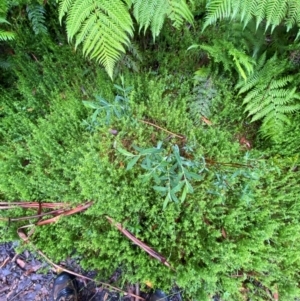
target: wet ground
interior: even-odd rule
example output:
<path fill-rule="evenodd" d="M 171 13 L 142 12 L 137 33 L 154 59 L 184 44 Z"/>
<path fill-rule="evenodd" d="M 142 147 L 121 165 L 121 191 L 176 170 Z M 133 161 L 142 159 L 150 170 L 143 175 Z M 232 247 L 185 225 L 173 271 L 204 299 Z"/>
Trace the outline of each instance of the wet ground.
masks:
<path fill-rule="evenodd" d="M 0 301 L 52 301 L 52 296 L 53 282 L 57 275 L 52 267 L 46 262 L 38 258 L 36 254 L 26 251 L 18 255 L 15 251 L 16 244 L 12 243 L 0 243 Z M 79 301 L 85 301 L 89 300 L 98 301 L 113 301 L 131 299 L 127 297 L 120 298 L 120 294 L 106 290 L 99 286 L 97 287 L 93 281 L 89 281 L 76 277 L 79 289 Z M 92 278 L 96 277 L 96 273 L 83 271 L 74 259 L 66 259 L 66 261 L 59 264 L 66 267 L 79 274 Z"/>
<path fill-rule="evenodd" d="M 15 250 L 17 243 L 0 243 L 0 301 L 52 301 L 52 292 L 54 280 L 57 276 L 54 268 L 45 261 L 32 252 L 25 251 L 18 255 Z M 134 297 L 130 296 L 130 293 L 135 293 L 136 286 L 132 285 L 127 285 L 126 290 L 129 295 L 124 296 L 115 291 L 109 291 L 100 286 L 96 286 L 95 282 L 78 277 L 76 278 L 79 289 L 79 301 L 139 301 Z M 81 275 L 91 278 L 96 276 L 96 272 L 87 272 L 82 270 L 75 260 L 68 257 L 65 261 L 60 263 L 60 265 Z M 121 271 L 116 271 L 112 277 L 104 282 L 112 284 L 121 276 Z M 173 291 L 170 301 L 182 301 L 180 294 Z M 149 295 L 141 292 L 138 295 L 148 300 Z"/>

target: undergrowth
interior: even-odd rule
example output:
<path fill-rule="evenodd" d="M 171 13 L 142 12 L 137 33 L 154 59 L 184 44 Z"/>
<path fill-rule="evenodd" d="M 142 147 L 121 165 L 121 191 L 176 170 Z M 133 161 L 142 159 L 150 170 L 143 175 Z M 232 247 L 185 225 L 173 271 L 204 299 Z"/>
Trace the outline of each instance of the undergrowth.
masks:
<path fill-rule="evenodd" d="M 198 63 L 206 66 L 195 82 L 189 69 L 194 63 L 195 55 L 187 56 L 186 51 L 176 44 L 178 56 L 168 70 L 171 59 L 167 54 L 172 47 L 169 33 L 173 31 L 167 23 L 159 46 L 148 45 L 147 36 L 140 46 L 148 47 L 139 73 L 124 72 L 124 76 L 118 78 L 113 85 L 104 71 L 92 62 L 84 61 L 65 44 L 64 36 L 50 26 L 49 34 L 33 40 L 30 27 L 17 26 L 16 33 L 20 30 L 19 38 L 10 44 L 14 51 L 8 62 L 14 67 L 7 71 L 13 83 L 1 79 L 0 178 L 0 198 L 7 201 L 15 200 L 70 203 L 75 206 L 86 200 L 95 202 L 87 211 L 61 218 L 55 223 L 36 227 L 31 242 L 53 260 L 58 262 L 75 251 L 85 269 L 97 269 L 102 278 L 108 278 L 119 266 L 123 272 L 122 282 L 141 283 L 144 290 L 146 282 L 151 282 L 153 286 L 168 291 L 175 283 L 182 289 L 186 300 L 210 300 L 215 293 L 225 300 L 269 300 L 271 294 L 278 291 L 283 301 L 299 296 L 299 252 L 300 242 L 296 234 L 299 229 L 299 168 L 298 145 L 292 131 L 298 131 L 299 117 L 294 113 L 286 135 L 277 141 L 267 141 L 252 133 L 260 124 L 249 127 L 232 80 L 209 66 L 198 57 Z M 174 269 L 169 269 L 159 261 L 151 257 L 125 237 L 107 221 L 106 216 L 111 217 L 138 238 L 165 257 Z M 16 239 L 18 227 L 25 225 L 28 221 L 8 222 L 1 221 L 0 241 Z M 33 213 L 28 209 L 1 210 L 1 217 L 21 217 Z M 196 34 L 189 33 L 182 44 L 187 46 Z M 151 47 L 162 47 L 149 58 Z M 184 72 L 170 72 L 181 66 Z M 36 219 L 28 222 L 33 225 Z"/>

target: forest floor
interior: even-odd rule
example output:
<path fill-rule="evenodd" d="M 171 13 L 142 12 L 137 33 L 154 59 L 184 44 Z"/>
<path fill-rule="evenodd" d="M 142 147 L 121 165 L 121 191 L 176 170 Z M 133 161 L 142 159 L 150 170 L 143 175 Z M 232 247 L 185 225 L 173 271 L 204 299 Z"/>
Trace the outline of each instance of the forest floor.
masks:
<path fill-rule="evenodd" d="M 55 268 L 54 268 L 39 256 L 33 252 L 25 251 L 19 254 L 14 250 L 18 243 L 0 243 L 0 301 L 53 301 L 52 294 L 54 280 L 57 276 Z M 93 281 L 84 279 L 84 276 L 93 279 L 98 275 L 95 271 L 85 272 L 73 258 L 67 258 L 64 262 L 60 262 L 60 266 L 72 271 L 83 276 L 76 278 L 78 284 L 79 296 L 78 301 L 141 301 L 149 299 L 149 294 L 143 292 L 139 292 L 140 299 L 130 295 L 136 293 L 136 285 L 126 285 L 125 290 L 125 294 L 119 293 L 119 291 L 113 289 L 109 290 Z M 118 269 L 108 280 L 100 280 L 112 286 L 121 276 L 121 273 Z M 173 290 L 172 296 L 169 297 L 169 301 L 182 301 L 180 293 Z"/>
<path fill-rule="evenodd" d="M 54 268 L 31 252 L 25 251 L 20 254 L 15 253 L 15 243 L 2 243 L 0 246 L 0 301 L 52 301 L 53 282 L 57 275 Z M 108 290 L 96 285 L 94 281 L 87 281 L 82 278 L 76 277 L 79 289 L 79 301 L 85 301 L 89 300 L 98 301 L 104 301 L 108 300 L 113 301 L 131 299 L 128 296 L 122 297 L 116 292 Z M 60 263 L 60 265 L 86 277 L 93 278 L 96 276 L 96 272 L 84 272 L 74 259 L 68 258 L 65 261 Z M 108 283 L 113 281 L 109 279 Z"/>

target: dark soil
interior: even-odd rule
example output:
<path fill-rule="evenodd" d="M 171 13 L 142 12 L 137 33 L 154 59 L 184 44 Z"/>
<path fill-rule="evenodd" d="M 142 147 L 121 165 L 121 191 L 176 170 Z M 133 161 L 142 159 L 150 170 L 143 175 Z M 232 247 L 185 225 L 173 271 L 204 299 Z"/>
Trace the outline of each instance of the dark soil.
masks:
<path fill-rule="evenodd" d="M 16 243 L 0 243 L 0 301 L 52 301 L 52 292 L 54 280 L 57 276 L 54 269 L 49 264 L 42 260 L 34 253 L 26 251 L 18 255 L 15 251 Z M 87 281 L 82 278 L 76 277 L 79 290 L 79 301 L 135 301 L 135 297 L 126 296 L 122 296 L 118 293 L 113 291 L 109 291 L 100 286 L 96 286 L 95 281 Z M 68 257 L 64 262 L 60 262 L 60 265 L 79 274 L 92 278 L 96 277 L 96 273 L 83 271 L 74 259 Z M 121 275 L 121 271 L 117 270 L 106 283 L 113 284 Z M 175 293 L 173 288 L 170 301 L 182 301 L 181 297 L 179 293 Z M 135 293 L 134 285 L 128 286 L 125 290 L 129 293 Z M 149 299 L 149 294 L 141 292 L 139 295 L 145 299 Z"/>

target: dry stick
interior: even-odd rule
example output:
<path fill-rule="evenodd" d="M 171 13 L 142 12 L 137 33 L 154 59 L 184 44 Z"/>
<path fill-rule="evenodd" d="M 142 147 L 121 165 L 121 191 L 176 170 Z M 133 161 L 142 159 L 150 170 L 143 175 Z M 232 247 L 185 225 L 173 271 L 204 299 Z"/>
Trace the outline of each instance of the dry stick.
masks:
<path fill-rule="evenodd" d="M 124 291 L 118 288 L 106 283 L 99 281 L 95 281 L 94 279 L 81 275 L 69 270 L 62 267 L 61 266 L 54 263 L 42 252 L 35 247 L 29 240 L 25 233 L 20 231 L 19 230 L 21 229 L 30 227 L 32 225 L 29 225 L 21 227 L 18 230 L 18 233 L 19 237 L 25 242 L 30 244 L 35 251 L 39 254 L 49 263 L 58 270 L 64 271 L 75 276 L 88 280 L 98 283 L 103 284 L 101 285 L 106 286 L 116 290 L 120 292 L 124 293 L 124 295 L 128 295 L 127 292 Z M 143 300 L 145 301 L 145 299 L 141 297 L 131 294 L 131 296 L 133 296 L 137 299 Z M 17 255 L 16 253 L 15 258 Z"/>
<path fill-rule="evenodd" d="M 175 270 L 163 256 L 154 250 L 137 238 L 127 230 L 119 223 L 114 221 L 113 219 L 108 216 L 106 216 L 106 217 L 111 224 L 112 224 L 121 232 L 128 238 L 133 242 L 140 247 L 151 256 L 157 259 L 165 265 L 171 269 L 175 271 Z"/>
<path fill-rule="evenodd" d="M 138 295 L 139 297 L 140 293 L 139 283 L 136 283 L 135 288 L 136 288 L 135 292 L 137 296 Z M 138 301 L 137 297 L 135 300 L 136 301 Z"/>
<path fill-rule="evenodd" d="M 41 217 L 49 215 L 52 215 L 56 213 L 58 213 L 63 209 L 59 209 L 45 213 L 29 216 L 22 217 L 16 218 L 1 218 L 0 216 L 0 220 L 9 221 L 18 221 L 32 219 Z"/>
<path fill-rule="evenodd" d="M 65 268 L 52 262 L 44 253 L 37 249 L 35 247 L 32 243 L 31 245 L 35 250 L 35 251 L 39 254 L 49 263 L 58 270 L 60 270 L 81 278 L 92 281 L 111 288 L 120 292 L 124 293 L 124 295 L 128 295 L 128 293 L 118 288 L 104 282 L 98 281 L 80 274 L 76 273 Z M 136 298 L 136 299 L 145 300 L 145 299 L 141 297 L 134 294 L 130 294 Z"/>
<path fill-rule="evenodd" d="M 38 221 L 37 225 L 43 225 L 57 220 L 61 215 L 65 216 L 80 212 L 86 209 L 91 206 L 94 202 L 87 202 L 87 203 L 79 205 L 76 207 L 72 209 L 57 209 L 53 211 L 49 211 L 49 212 L 30 216 L 15 218 L 0 218 L 0 220 L 9 221 L 17 221 L 38 218 L 49 215 L 58 215 L 54 218 L 48 219 L 46 220 Z M 0 209 L 4 209 L 0 206 Z M 5 209 L 9 209 L 11 208 L 3 208 Z"/>
<path fill-rule="evenodd" d="M 148 121 L 142 120 L 137 120 L 143 123 L 148 124 L 157 128 L 168 133 L 181 139 L 185 139 L 185 137 L 181 135 L 179 135 L 161 127 L 155 124 Z"/>
<path fill-rule="evenodd" d="M 0 209 L 12 209 L 17 207 L 28 208 L 38 208 L 40 204 L 38 203 L 40 202 L 29 202 L 23 201 L 25 202 L 0 202 Z M 51 209 L 58 207 L 66 207 L 72 205 L 69 203 L 41 203 L 41 206 L 44 208 L 53 208 Z M 5 207 L 6 206 L 8 207 Z"/>
<path fill-rule="evenodd" d="M 8 256 L 0 266 L 0 269 L 4 267 L 9 260 L 11 258 L 9 257 Z"/>

